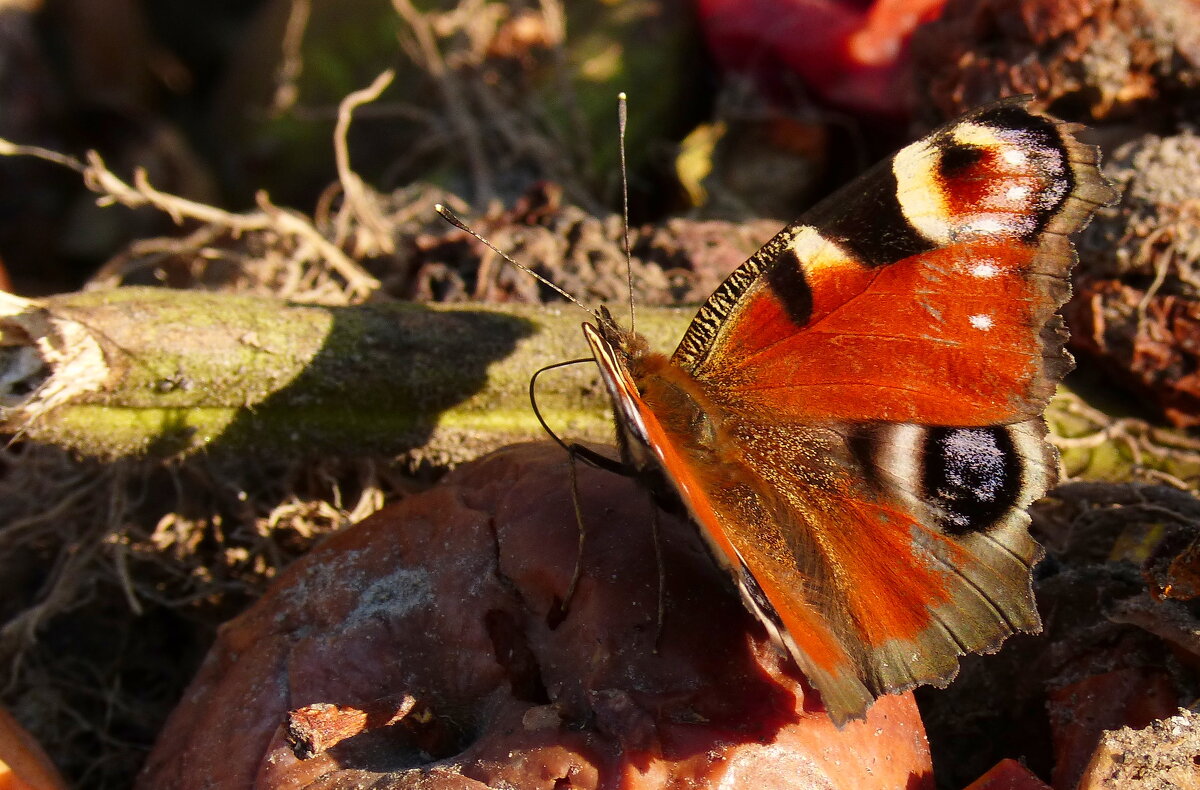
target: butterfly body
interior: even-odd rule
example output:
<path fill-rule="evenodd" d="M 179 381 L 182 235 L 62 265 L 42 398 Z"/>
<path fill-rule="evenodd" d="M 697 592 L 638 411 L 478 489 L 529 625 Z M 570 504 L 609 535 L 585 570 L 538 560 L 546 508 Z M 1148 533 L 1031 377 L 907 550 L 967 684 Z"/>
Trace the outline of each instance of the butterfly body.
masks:
<path fill-rule="evenodd" d="M 701 308 L 672 356 L 657 354 L 603 310 L 583 329 L 613 402 L 623 458 L 628 464 L 672 486 L 716 558 L 732 576 L 747 607 L 807 674 L 836 723 L 861 716 L 877 695 L 952 679 L 961 653 L 995 650 L 1011 632 L 1040 630 L 1029 574 L 1043 552 L 1028 534 L 1026 508 L 1053 483 L 1057 462 L 1041 414 L 1070 363 L 1058 308 L 1065 299 L 1074 253 L 1066 237 L 1113 195 L 1097 171 L 1095 151 L 1076 142 L 1065 126 L 1010 99 L 981 109 L 913 143 L 782 231 L 729 277 Z"/>

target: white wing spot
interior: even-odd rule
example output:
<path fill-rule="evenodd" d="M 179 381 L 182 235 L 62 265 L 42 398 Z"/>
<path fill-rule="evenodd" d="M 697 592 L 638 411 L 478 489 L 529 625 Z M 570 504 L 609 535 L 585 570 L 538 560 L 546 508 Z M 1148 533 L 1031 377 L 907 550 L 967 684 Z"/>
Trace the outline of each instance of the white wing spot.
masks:
<path fill-rule="evenodd" d="M 994 263 L 988 262 L 975 264 L 970 270 L 970 274 L 981 279 L 989 279 L 999 274 L 1000 270 Z"/>
<path fill-rule="evenodd" d="M 969 233 L 975 233 L 989 235 L 1004 233 L 1008 229 L 1003 221 L 986 215 L 977 218 L 964 224 L 962 229 Z"/>
<path fill-rule="evenodd" d="M 976 329 L 983 331 L 990 330 L 994 324 L 992 317 L 984 314 L 977 314 L 969 317 L 970 324 Z"/>
<path fill-rule="evenodd" d="M 1015 165 L 1021 165 L 1026 163 L 1027 157 L 1025 152 L 1015 148 L 1005 149 L 1003 156 L 1004 160 L 1009 163 Z"/>
<path fill-rule="evenodd" d="M 1030 193 L 1029 187 L 1023 186 L 1012 186 L 1006 192 L 1006 196 L 1009 201 L 1016 202 L 1023 202 L 1029 197 Z"/>

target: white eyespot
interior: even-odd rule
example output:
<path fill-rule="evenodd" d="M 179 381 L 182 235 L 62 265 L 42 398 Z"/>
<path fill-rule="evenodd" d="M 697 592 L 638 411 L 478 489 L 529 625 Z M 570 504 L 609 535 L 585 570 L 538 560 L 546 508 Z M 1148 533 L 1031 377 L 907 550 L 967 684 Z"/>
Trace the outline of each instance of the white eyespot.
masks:
<path fill-rule="evenodd" d="M 1006 198 L 1012 202 L 1023 202 L 1030 196 L 1030 189 L 1025 186 L 1012 186 L 1006 192 Z"/>
<path fill-rule="evenodd" d="M 989 279 L 999 274 L 1000 270 L 994 263 L 988 262 L 982 262 L 974 265 L 970 270 L 970 274 L 981 279 Z"/>
<path fill-rule="evenodd" d="M 1027 159 L 1026 153 L 1019 149 L 1012 148 L 1004 150 L 1003 157 L 1007 163 L 1015 165 L 1022 165 L 1026 163 Z"/>
<path fill-rule="evenodd" d="M 969 317 L 969 321 L 973 328 L 983 331 L 986 331 L 991 329 L 994 323 L 992 317 L 984 314 L 977 314 Z"/>

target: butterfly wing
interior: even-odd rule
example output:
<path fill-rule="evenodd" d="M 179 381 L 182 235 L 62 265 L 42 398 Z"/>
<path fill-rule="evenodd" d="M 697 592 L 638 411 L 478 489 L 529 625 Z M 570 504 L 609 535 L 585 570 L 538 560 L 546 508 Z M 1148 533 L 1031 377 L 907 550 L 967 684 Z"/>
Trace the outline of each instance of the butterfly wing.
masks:
<path fill-rule="evenodd" d="M 958 654 L 996 649 L 1011 632 L 1040 630 L 1030 582 L 1030 569 L 1041 557 L 1041 548 L 1028 536 L 1025 508 L 1044 493 L 1055 462 L 1039 421 L 990 428 L 929 429 L 909 424 L 766 424 L 734 418 L 727 421 L 724 441 L 740 450 L 736 464 L 737 486 L 700 485 L 715 517 L 701 523 L 735 549 L 741 586 L 759 588 L 754 607 L 813 682 L 835 722 L 862 715 L 874 697 L 925 683 L 944 685 L 956 672 Z M 697 464 L 690 457 L 681 464 L 702 481 L 722 467 Z"/>
<path fill-rule="evenodd" d="M 730 276 L 702 307 L 672 358 L 718 397 L 746 408 L 803 419 L 883 420 L 948 425 L 988 425 L 1039 416 L 1070 363 L 1062 348 L 1065 337 L 1055 312 L 1069 294 L 1068 274 L 1075 257 L 1066 235 L 1082 226 L 1095 208 L 1113 199 L 1113 192 L 1096 171 L 1096 151 L 1075 141 L 1066 127 L 1011 100 L 984 107 L 912 144 L 786 228 Z"/>
<path fill-rule="evenodd" d="M 959 653 L 995 649 L 1010 632 L 1038 630 L 1029 571 L 1042 552 L 1028 534 L 1026 508 L 1053 480 L 1055 458 L 1040 413 L 1070 363 L 1056 310 L 1066 297 L 1074 253 L 1066 237 L 1113 195 L 1096 168 L 1096 153 L 1075 141 L 1067 128 L 1010 100 L 980 109 L 906 148 L 786 229 L 729 277 L 700 310 L 672 358 L 623 355 L 594 330 L 588 337 L 620 414 L 625 445 L 644 448 L 674 485 L 713 551 L 734 577 L 745 601 L 812 680 L 835 722 L 861 715 L 876 696 L 927 682 L 944 684 L 956 673 Z"/>
<path fill-rule="evenodd" d="M 745 604 L 821 693 L 823 703 L 836 724 L 863 715 L 876 696 L 926 683 L 944 684 L 955 674 L 960 653 L 995 649 L 1011 632 L 1039 630 L 1028 571 L 1041 557 L 1041 548 L 1028 536 L 1025 508 L 1045 492 L 1055 460 L 1040 419 L 996 427 L 955 429 L 879 423 L 790 424 L 725 413 L 715 420 L 679 403 L 679 395 L 696 384 L 662 357 L 659 371 L 634 379 L 622 355 L 590 326 L 584 328 L 618 411 L 618 424 L 627 456 L 643 467 L 652 462 L 674 486 L 712 552 L 734 580 Z"/>

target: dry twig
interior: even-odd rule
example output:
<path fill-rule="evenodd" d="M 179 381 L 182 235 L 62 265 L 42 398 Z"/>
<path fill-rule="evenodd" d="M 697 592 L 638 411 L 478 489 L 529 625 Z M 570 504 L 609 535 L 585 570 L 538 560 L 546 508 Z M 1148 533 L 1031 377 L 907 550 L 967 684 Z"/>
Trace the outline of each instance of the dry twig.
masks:
<path fill-rule="evenodd" d="M 487 203 L 495 194 L 492 171 L 482 145 L 482 135 L 474 120 L 460 85 L 448 68 L 437 43 L 430 17 L 418 11 L 409 0 L 392 0 L 395 11 L 409 26 L 412 35 L 408 48 L 413 58 L 432 78 L 445 106 L 448 121 L 454 129 L 454 135 L 464 147 L 475 187 L 476 202 Z"/>
<path fill-rule="evenodd" d="M 281 56 L 276 75 L 276 88 L 271 105 L 271 112 L 282 113 L 294 107 L 299 99 L 298 82 L 304 66 L 301 50 L 305 33 L 311 13 L 312 0 L 291 0 L 287 21 L 281 43 Z"/>
<path fill-rule="evenodd" d="M 100 155 L 94 151 L 87 152 L 87 162 L 39 147 L 18 145 L 0 138 L 0 156 L 31 156 L 70 168 L 80 173 L 87 188 L 100 195 L 97 201 L 100 205 L 120 204 L 130 208 L 149 206 L 168 214 L 178 225 L 187 220 L 195 220 L 222 229 L 236 236 L 255 231 L 271 231 L 303 247 L 311 248 L 335 272 L 343 278 L 354 297 L 363 298 L 379 288 L 379 282 L 319 232 L 308 219 L 295 212 L 286 211 L 273 205 L 265 192 L 261 191 L 255 197 L 261 211 L 238 214 L 159 191 L 150 185 L 145 169 L 137 168 L 131 186 L 108 169 Z"/>
<path fill-rule="evenodd" d="M 382 254 L 390 254 L 396 250 L 392 232 L 393 224 L 381 213 L 376 195 L 351 168 L 347 137 L 354 109 L 377 99 L 394 79 L 394 71 L 388 70 L 377 76 L 369 87 L 349 94 L 340 104 L 334 136 L 335 158 L 344 201 L 335 218 L 335 240 L 338 245 L 344 245 L 354 237 L 350 247 L 357 257 L 371 257 Z"/>

